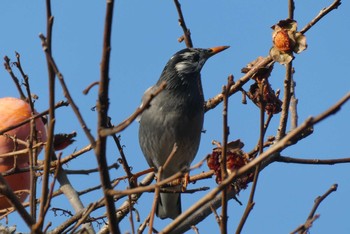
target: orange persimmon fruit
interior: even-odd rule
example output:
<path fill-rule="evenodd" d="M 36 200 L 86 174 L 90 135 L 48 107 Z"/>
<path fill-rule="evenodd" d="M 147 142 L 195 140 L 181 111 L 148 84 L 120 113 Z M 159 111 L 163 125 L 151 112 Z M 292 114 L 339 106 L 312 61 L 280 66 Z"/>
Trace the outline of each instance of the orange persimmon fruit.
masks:
<path fill-rule="evenodd" d="M 23 144 L 14 141 L 15 138 L 24 141 L 28 141 L 30 134 L 30 123 L 27 123 L 16 128 L 6 132 L 0 135 L 0 172 L 4 173 L 10 170 L 14 170 L 29 167 L 29 153 L 24 153 L 4 156 L 4 154 L 22 150 L 26 148 Z M 0 98 L 0 130 L 13 126 L 31 117 L 31 108 L 29 104 L 21 99 L 10 97 Z M 24 202 L 29 194 L 30 186 L 30 171 L 25 172 L 15 172 L 14 174 L 6 175 L 4 177 L 10 187 L 15 193 L 21 202 Z M 45 126 L 41 118 L 36 118 L 35 124 L 38 142 L 46 142 L 46 133 Z M 6 197 L 0 194 L 0 210 L 11 207 L 11 205 Z M 38 148 L 37 153 L 39 154 L 42 148 Z"/>

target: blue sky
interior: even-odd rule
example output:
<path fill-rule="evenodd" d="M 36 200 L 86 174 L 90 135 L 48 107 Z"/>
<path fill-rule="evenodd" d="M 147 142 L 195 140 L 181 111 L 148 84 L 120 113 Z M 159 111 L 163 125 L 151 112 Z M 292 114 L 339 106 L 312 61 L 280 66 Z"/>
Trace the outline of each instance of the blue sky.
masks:
<path fill-rule="evenodd" d="M 144 91 L 156 82 L 167 60 L 177 51 L 186 46 L 176 40 L 182 33 L 173 1 L 117 1 L 115 5 L 113 28 L 110 77 L 110 116 L 116 125 L 134 111 L 139 104 Z M 288 233 L 305 221 L 316 197 L 322 194 L 334 183 L 339 183 L 338 191 L 331 195 L 322 203 L 317 212 L 321 215 L 311 228 L 311 233 L 347 233 L 350 228 L 348 218 L 350 187 L 349 165 L 317 166 L 274 163 L 260 173 L 256 196 L 256 204 L 242 233 Z M 194 46 L 204 48 L 229 44 L 231 48 L 211 58 L 202 71 L 203 88 L 206 99 L 214 96 L 220 92 L 229 74 L 233 74 L 237 80 L 242 75 L 239 70 L 258 56 L 267 56 L 271 45 L 271 26 L 287 17 L 287 1 L 274 0 L 268 1 L 181 1 L 187 25 L 191 29 Z M 306 33 L 308 48 L 294 59 L 296 94 L 299 99 L 298 110 L 300 123 L 311 115 L 316 115 L 327 109 L 349 91 L 350 81 L 347 73 L 350 63 L 348 55 L 350 51 L 349 41 L 350 5 L 346 0 L 338 9 L 332 12 Z M 96 113 L 90 110 L 96 103 L 97 88 L 93 88 L 86 97 L 81 91 L 99 78 L 99 64 L 101 59 L 102 37 L 105 8 L 105 1 L 65 1 L 52 2 L 52 11 L 55 18 L 53 33 L 53 55 L 62 74 L 92 133 L 96 135 Z M 0 5 L 0 54 L 2 58 L 6 55 L 15 60 L 14 50 L 21 54 L 23 68 L 30 78 L 32 91 L 40 97 L 35 106 L 40 112 L 48 108 L 47 74 L 45 58 L 38 34 L 46 32 L 45 11 L 45 1 L 3 1 Z M 293 157 L 323 159 L 349 157 L 350 107 L 348 102 L 340 112 L 317 125 L 313 134 L 296 145 L 281 153 Z M 230 98 L 229 111 L 230 140 L 241 139 L 245 144 L 244 150 L 249 151 L 255 146 L 259 135 L 259 110 L 249 100 L 247 105 L 241 105 L 241 94 L 236 94 Z M 222 104 L 215 109 L 206 114 L 204 127 L 206 132 L 202 137 L 201 145 L 194 163 L 205 157 L 212 150 L 211 140 L 222 140 Z M 146 169 L 147 165 L 138 146 L 138 124 L 134 123 L 120 135 L 125 152 L 134 173 Z M 77 141 L 63 152 L 65 156 L 89 143 L 70 108 L 57 109 L 56 133 L 78 131 Z M 319 13 L 321 9 L 329 5 L 331 1 L 296 1 L 295 18 L 300 29 Z M 94 152 L 90 152 L 65 166 L 69 169 L 88 169 L 97 167 Z M 70 179 L 78 191 L 100 183 L 98 174 L 86 176 L 71 175 Z M 5 69 L 0 69 L 0 96 L 19 96 Z M 234 232 L 245 208 L 230 200 L 229 207 L 229 233 Z M 284 67 L 277 63 L 270 79 L 274 89 L 283 89 Z M 145 194 L 136 205 L 142 220 L 147 216 L 154 194 Z M 211 216 L 198 226 L 200 233 L 219 232 L 215 218 Z M 182 196 L 183 210 L 206 193 Z M 108 160 L 111 164 L 119 157 L 116 147 L 109 140 L 108 149 Z M 9 225 L 17 224 L 18 231 L 27 232 L 27 228 L 14 214 L 9 219 Z M 266 135 L 275 135 L 278 124 L 279 115 L 275 115 Z M 56 226 L 66 218 L 50 212 L 48 218 Z M 53 199 L 52 206 L 70 208 L 64 198 Z M 101 195 L 97 193 L 82 197 L 85 204 L 97 200 Z M 214 180 L 205 180 L 189 187 L 215 186 Z M 249 195 L 250 187 L 240 193 L 239 198 L 245 205 Z M 123 233 L 131 230 L 127 218 L 120 226 Z M 156 220 L 155 227 L 159 230 L 171 221 Z M 57 85 L 57 100 L 64 99 L 61 88 Z M 113 177 L 123 176 L 123 169 L 111 172 Z M 204 166 L 193 173 L 205 172 L 208 167 Z M 128 184 L 124 181 L 117 189 L 122 189 Z M 122 203 L 116 202 L 117 207 Z M 244 87 L 249 88 L 250 83 Z"/>

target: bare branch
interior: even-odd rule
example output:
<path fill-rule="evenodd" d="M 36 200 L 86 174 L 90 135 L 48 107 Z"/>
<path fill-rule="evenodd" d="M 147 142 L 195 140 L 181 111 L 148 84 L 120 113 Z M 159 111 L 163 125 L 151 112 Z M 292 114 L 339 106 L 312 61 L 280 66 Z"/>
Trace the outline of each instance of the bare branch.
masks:
<path fill-rule="evenodd" d="M 279 156 L 276 161 L 279 162 L 288 163 L 305 164 L 318 165 L 316 164 L 323 165 L 331 165 L 345 163 L 350 163 L 350 157 L 345 158 L 327 159 L 313 159 L 295 158 L 283 156 Z"/>
<path fill-rule="evenodd" d="M 291 93 L 290 107 L 291 119 L 291 124 L 290 128 L 291 130 L 296 128 L 298 125 L 298 114 L 297 109 L 298 99 L 296 98 L 295 89 L 296 84 L 295 83 L 293 78 L 292 76 Z"/>
<path fill-rule="evenodd" d="M 223 92 L 222 90 L 224 106 L 223 107 L 223 135 L 222 150 L 220 166 L 221 170 L 221 176 L 222 180 L 226 179 L 227 177 L 227 167 L 226 163 L 227 159 L 227 147 L 229 131 L 228 122 L 228 107 L 229 91 L 231 87 L 233 84 L 233 74 L 228 77 L 227 85 L 223 87 Z M 221 232 L 223 234 L 227 233 L 227 191 L 225 187 L 222 192 L 222 210 L 220 226 Z"/>
<path fill-rule="evenodd" d="M 44 172 L 42 179 L 42 191 L 41 197 L 43 201 L 40 206 L 40 212 L 39 216 L 42 222 L 37 224 L 35 228 L 42 230 L 45 216 L 43 217 L 45 211 L 44 211 L 48 195 L 49 175 L 49 166 L 52 158 L 53 146 L 54 135 L 55 119 L 55 73 L 49 59 L 52 54 L 52 50 L 51 46 L 52 42 L 52 31 L 54 19 L 51 12 L 51 0 L 46 0 L 46 37 L 45 42 L 46 54 L 45 52 L 48 73 L 49 89 L 49 96 L 48 100 L 49 104 L 49 116 L 48 120 L 47 143 L 45 149 Z M 32 197 L 31 208 L 31 212 L 34 217 L 36 216 L 36 205 Z M 41 45 L 44 45 L 43 40 Z"/>
<path fill-rule="evenodd" d="M 4 58 L 5 62 L 4 64 L 5 68 L 10 75 L 19 93 L 21 99 L 24 100 L 26 99 L 26 96 L 25 96 L 20 84 L 19 80 L 18 79 L 15 74 L 14 74 L 10 64 L 10 60 L 6 55 Z"/>
<path fill-rule="evenodd" d="M 193 43 L 192 43 L 190 30 L 187 27 L 182 13 L 181 6 L 181 5 L 178 0 L 174 0 L 175 5 L 178 13 L 179 19 L 179 24 L 182 28 L 184 33 L 180 40 L 178 41 L 181 42 L 183 40 L 185 40 L 185 43 L 187 48 L 191 48 L 193 47 Z"/>
<path fill-rule="evenodd" d="M 300 33 L 304 34 L 305 33 L 311 28 L 320 20 L 330 12 L 333 10 L 337 9 L 341 4 L 341 0 L 335 0 L 331 5 L 326 8 L 322 9 L 316 17 L 312 20 L 301 30 L 300 29 Z"/>
<path fill-rule="evenodd" d="M 296 233 L 307 234 L 309 230 L 313 223 L 313 221 L 319 217 L 319 215 L 315 215 L 315 213 L 318 207 L 324 199 L 328 197 L 331 193 L 336 191 L 338 186 L 337 184 L 333 184 L 327 192 L 321 196 L 319 196 L 315 199 L 314 206 L 313 206 L 307 219 L 304 224 L 299 226 L 298 228 L 291 232 L 292 233 Z"/>
<path fill-rule="evenodd" d="M 97 129 L 99 130 L 108 127 L 108 115 L 109 99 L 108 101 L 109 93 L 109 68 L 111 45 L 112 24 L 114 4 L 114 0 L 106 1 L 106 10 L 104 27 L 103 46 L 101 66 L 100 73 L 100 79 L 99 86 L 97 107 L 98 113 L 98 123 Z M 104 169 L 107 168 L 106 149 L 106 145 L 107 141 L 106 136 L 102 136 L 98 131 L 98 138 L 96 142 L 95 153 L 98 166 L 100 173 L 100 178 L 103 189 L 107 214 L 109 224 L 109 231 L 112 233 L 120 233 L 119 227 L 119 223 L 116 217 L 116 211 L 114 201 L 112 196 L 108 194 L 108 190 L 112 189 L 109 172 L 109 171 Z"/>
<path fill-rule="evenodd" d="M 286 65 L 286 76 L 284 82 L 284 96 L 282 106 L 282 110 L 280 118 L 280 123 L 277 131 L 276 138 L 278 140 L 282 139 L 285 135 L 287 126 L 288 118 L 291 95 L 292 74 L 293 67 L 292 62 L 291 62 Z"/>

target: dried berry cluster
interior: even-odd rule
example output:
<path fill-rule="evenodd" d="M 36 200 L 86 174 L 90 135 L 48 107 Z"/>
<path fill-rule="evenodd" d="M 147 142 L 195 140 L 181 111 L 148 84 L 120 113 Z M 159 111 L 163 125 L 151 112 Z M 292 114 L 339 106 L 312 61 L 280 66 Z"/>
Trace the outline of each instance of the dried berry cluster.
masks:
<path fill-rule="evenodd" d="M 259 80 L 261 79 L 256 79 L 256 82 L 250 86 L 249 93 L 249 95 L 252 101 L 259 107 L 264 106 L 265 111 L 269 114 L 275 114 L 279 113 L 282 110 L 281 105 L 282 107 L 282 102 L 278 97 L 273 89 L 272 89 L 270 84 L 267 79 Z"/>
<path fill-rule="evenodd" d="M 248 93 L 247 94 L 250 99 L 259 107 L 263 106 L 267 114 L 275 114 L 279 113 L 282 109 L 282 101 L 278 98 L 278 94 L 272 89 L 268 79 L 273 69 L 273 64 L 264 67 L 259 69 L 256 73 L 252 78 L 255 82 L 255 83 L 251 85 Z M 261 61 L 260 57 L 256 59 L 256 60 L 249 64 L 244 68 L 242 70 L 243 73 L 247 73 L 255 64 Z"/>
<path fill-rule="evenodd" d="M 229 175 L 238 169 L 249 163 L 248 156 L 240 149 L 245 145 L 239 140 L 231 142 L 227 144 L 226 162 L 226 167 L 228 175 Z M 216 183 L 220 184 L 222 180 L 221 172 L 221 168 L 220 164 L 222 159 L 222 147 L 217 147 L 213 149 L 212 154 L 208 155 L 207 160 L 207 164 L 210 170 L 214 170 L 216 178 Z M 252 174 L 243 176 L 237 179 L 231 184 L 233 188 L 240 190 L 246 188 L 248 183 L 252 181 Z"/>

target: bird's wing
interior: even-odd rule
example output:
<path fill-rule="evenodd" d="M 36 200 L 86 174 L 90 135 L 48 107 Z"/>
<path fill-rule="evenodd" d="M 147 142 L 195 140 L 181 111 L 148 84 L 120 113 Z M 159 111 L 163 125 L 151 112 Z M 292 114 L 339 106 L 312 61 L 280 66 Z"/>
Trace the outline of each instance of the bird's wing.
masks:
<path fill-rule="evenodd" d="M 150 87 L 145 91 L 141 101 L 141 103 L 139 107 L 140 108 L 142 108 L 144 103 L 148 100 L 150 96 L 154 91 L 156 88 L 156 86 L 152 86 Z M 136 121 L 140 122 L 142 116 L 142 112 L 141 115 L 140 113 L 136 119 Z"/>

